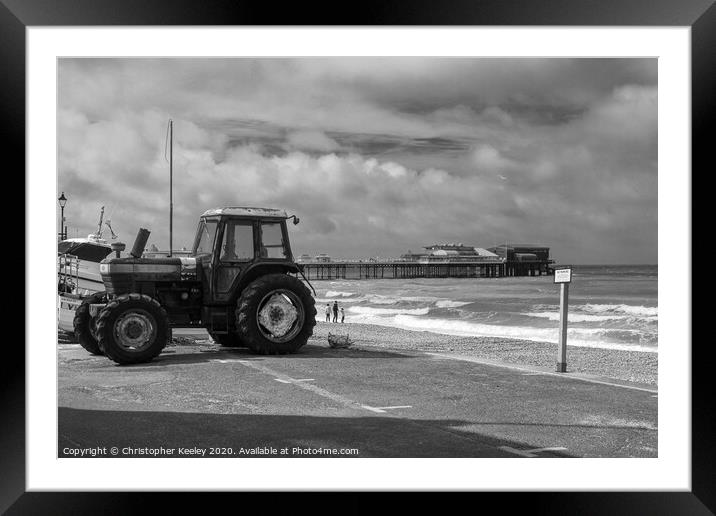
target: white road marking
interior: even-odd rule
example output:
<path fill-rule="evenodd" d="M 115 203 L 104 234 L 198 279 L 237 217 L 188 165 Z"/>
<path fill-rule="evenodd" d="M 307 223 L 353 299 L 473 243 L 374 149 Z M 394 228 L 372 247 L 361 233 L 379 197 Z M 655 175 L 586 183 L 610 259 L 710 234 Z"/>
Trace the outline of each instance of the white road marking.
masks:
<path fill-rule="evenodd" d="M 459 360 L 491 366 L 530 372 L 537 373 L 532 369 L 510 364 L 500 363 L 487 360 L 482 360 L 474 357 L 470 357 L 440 353 L 425 352 L 425 354 L 439 358 Z M 538 374 L 542 375 L 555 376 L 555 377 L 580 381 L 628 389 L 654 393 L 658 393 L 658 390 L 627 385 L 578 376 L 573 376 L 568 374 L 545 371 Z"/>
<path fill-rule="evenodd" d="M 408 408 L 412 408 L 412 406 L 408 405 L 404 405 L 402 406 L 394 406 L 378 407 L 374 407 L 381 410 L 401 409 Z"/>
<path fill-rule="evenodd" d="M 525 457 L 533 458 L 538 456 L 536 453 L 547 451 L 563 451 L 568 448 L 562 447 L 548 447 L 531 449 L 521 450 L 506 446 L 502 446 L 498 448 L 511 453 Z"/>
<path fill-rule="evenodd" d="M 295 386 L 331 400 L 335 402 L 350 408 L 366 410 L 377 413 L 385 413 L 384 410 L 364 405 L 341 395 L 332 392 L 312 384 L 301 381 L 296 381 L 290 377 L 254 361 L 242 360 L 235 360 L 235 362 L 274 377 L 274 380 L 284 383 L 290 383 Z"/>

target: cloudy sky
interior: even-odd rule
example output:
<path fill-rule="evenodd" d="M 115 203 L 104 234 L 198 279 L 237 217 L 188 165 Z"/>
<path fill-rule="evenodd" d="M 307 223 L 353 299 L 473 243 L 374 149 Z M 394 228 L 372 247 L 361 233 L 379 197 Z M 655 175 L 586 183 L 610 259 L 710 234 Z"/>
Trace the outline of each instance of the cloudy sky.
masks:
<path fill-rule="evenodd" d="M 277 207 L 300 216 L 301 224 L 290 227 L 294 253 L 327 253 L 335 257 L 395 256 L 437 242 L 458 242 L 485 247 L 504 242 L 551 245 L 553 258 L 562 263 L 657 263 L 657 61 L 653 59 L 292 58 L 288 59 L 61 59 L 59 65 L 58 122 L 58 187 L 69 199 L 65 212 L 70 236 L 84 236 L 94 230 L 103 204 L 116 232 L 130 247 L 140 226 L 152 230 L 150 242 L 165 250 L 168 244 L 168 203 L 169 167 L 165 157 L 167 120 L 174 119 L 174 247 L 191 246 L 198 216 L 207 208 L 225 205 Z"/>

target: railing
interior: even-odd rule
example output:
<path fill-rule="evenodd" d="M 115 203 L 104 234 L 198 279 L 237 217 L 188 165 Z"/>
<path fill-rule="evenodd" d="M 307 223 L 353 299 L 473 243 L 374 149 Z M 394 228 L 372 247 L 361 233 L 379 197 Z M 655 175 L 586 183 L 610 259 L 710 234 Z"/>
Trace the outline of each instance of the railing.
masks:
<path fill-rule="evenodd" d="M 302 269 L 308 280 L 359 279 L 398 279 L 421 278 L 497 278 L 511 276 L 539 276 L 551 273 L 548 261 L 520 262 L 491 261 L 477 262 L 456 262 L 443 263 L 395 262 L 367 262 L 357 263 L 353 262 L 301 263 Z"/>
<path fill-rule="evenodd" d="M 66 254 L 62 254 L 58 256 L 58 293 L 72 293 L 79 287 L 79 269 L 80 259 L 74 255 Z"/>

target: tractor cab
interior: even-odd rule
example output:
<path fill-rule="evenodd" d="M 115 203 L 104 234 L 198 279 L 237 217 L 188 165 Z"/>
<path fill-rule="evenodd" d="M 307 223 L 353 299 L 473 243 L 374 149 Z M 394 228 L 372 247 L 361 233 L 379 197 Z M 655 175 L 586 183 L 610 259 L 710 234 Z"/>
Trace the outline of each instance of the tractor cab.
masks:
<path fill-rule="evenodd" d="M 202 270 L 202 284 L 205 304 L 222 304 L 233 303 L 242 285 L 254 279 L 258 273 L 275 272 L 298 272 L 298 267 L 294 264 L 285 221 L 290 218 L 283 210 L 261 208 L 228 207 L 209 210 L 203 213 L 200 219 L 191 255 L 196 259 L 198 268 Z M 299 220 L 293 217 L 295 224 Z"/>

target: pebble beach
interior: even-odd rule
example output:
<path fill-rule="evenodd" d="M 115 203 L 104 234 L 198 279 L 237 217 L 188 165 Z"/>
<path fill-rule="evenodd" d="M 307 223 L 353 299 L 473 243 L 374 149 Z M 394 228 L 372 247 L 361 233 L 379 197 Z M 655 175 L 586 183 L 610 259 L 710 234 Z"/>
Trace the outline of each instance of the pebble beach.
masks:
<path fill-rule="evenodd" d="M 319 321 L 314 329 L 311 344 L 327 344 L 328 333 L 351 336 L 353 349 L 374 349 L 404 351 L 416 351 L 449 353 L 519 365 L 527 365 L 553 368 L 556 362 L 557 344 L 516 339 L 489 337 L 467 337 L 446 335 L 424 331 L 415 331 L 376 325 L 357 323 L 328 323 Z M 658 385 L 658 353 L 573 346 L 568 346 L 567 357 L 568 371 L 611 378 L 649 385 Z"/>

